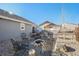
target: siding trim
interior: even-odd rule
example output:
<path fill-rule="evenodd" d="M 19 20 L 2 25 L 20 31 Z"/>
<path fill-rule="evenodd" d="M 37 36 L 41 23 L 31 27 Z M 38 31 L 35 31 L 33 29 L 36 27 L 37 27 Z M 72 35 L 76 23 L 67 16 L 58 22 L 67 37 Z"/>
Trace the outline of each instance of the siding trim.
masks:
<path fill-rule="evenodd" d="M 34 26 L 36 25 L 23 21 L 19 20 L 20 19 L 15 19 L 3 16 L 0 15 L 0 18 L 7 19 L 13 21 L 24 23 Z"/>

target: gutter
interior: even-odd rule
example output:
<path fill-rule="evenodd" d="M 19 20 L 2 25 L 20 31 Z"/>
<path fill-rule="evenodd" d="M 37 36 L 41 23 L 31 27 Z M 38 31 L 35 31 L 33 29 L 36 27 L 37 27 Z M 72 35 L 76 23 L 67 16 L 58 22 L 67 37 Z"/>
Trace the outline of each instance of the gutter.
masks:
<path fill-rule="evenodd" d="M 17 22 L 28 24 L 33 26 L 37 26 L 34 24 L 23 21 L 19 20 L 20 19 L 15 19 L 4 16 L 0 15 L 0 18 L 6 19 Z"/>

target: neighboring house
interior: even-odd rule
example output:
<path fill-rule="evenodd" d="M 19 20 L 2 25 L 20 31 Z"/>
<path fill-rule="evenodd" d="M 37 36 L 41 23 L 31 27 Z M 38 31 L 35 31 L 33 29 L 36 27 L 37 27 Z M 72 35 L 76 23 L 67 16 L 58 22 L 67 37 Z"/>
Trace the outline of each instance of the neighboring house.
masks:
<path fill-rule="evenodd" d="M 62 31 L 64 28 L 64 31 L 74 31 L 75 29 L 78 25 L 76 24 L 69 23 L 65 23 L 61 25 L 63 27 Z"/>
<path fill-rule="evenodd" d="M 35 27 L 36 27 L 36 25 L 30 21 L 26 19 L 16 15 L 8 12 L 1 9 L 0 10 L 0 40 L 5 40 L 13 38 L 16 39 L 20 39 L 21 33 L 26 33 L 26 35 L 28 35 L 32 32 L 32 28 Z"/>
<path fill-rule="evenodd" d="M 74 39 L 75 37 L 75 32 L 74 34 L 75 28 L 78 26 L 75 24 L 68 23 L 64 23 L 63 25 L 62 23 L 59 33 L 58 34 L 61 38 L 64 34 L 67 39 L 69 38 L 70 40 L 70 38 Z"/>
<path fill-rule="evenodd" d="M 59 31 L 60 27 L 60 25 L 57 25 L 48 21 L 45 22 L 39 25 L 41 29 L 42 28 L 44 30 L 50 31 L 54 33 L 57 33 Z"/>

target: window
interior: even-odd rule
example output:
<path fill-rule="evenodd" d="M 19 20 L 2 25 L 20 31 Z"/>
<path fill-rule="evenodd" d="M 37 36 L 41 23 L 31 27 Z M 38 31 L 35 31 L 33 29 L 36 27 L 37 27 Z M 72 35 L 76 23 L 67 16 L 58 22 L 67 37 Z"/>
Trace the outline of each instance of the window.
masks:
<path fill-rule="evenodd" d="M 25 24 L 23 23 L 20 24 L 20 29 L 23 30 L 25 30 Z"/>

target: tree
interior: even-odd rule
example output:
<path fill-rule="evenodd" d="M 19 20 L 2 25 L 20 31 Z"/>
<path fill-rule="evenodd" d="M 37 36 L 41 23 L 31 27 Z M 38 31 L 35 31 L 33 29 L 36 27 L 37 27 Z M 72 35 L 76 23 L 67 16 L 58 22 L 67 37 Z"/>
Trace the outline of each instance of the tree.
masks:
<path fill-rule="evenodd" d="M 75 28 L 75 33 L 76 39 L 79 43 L 79 26 Z"/>

